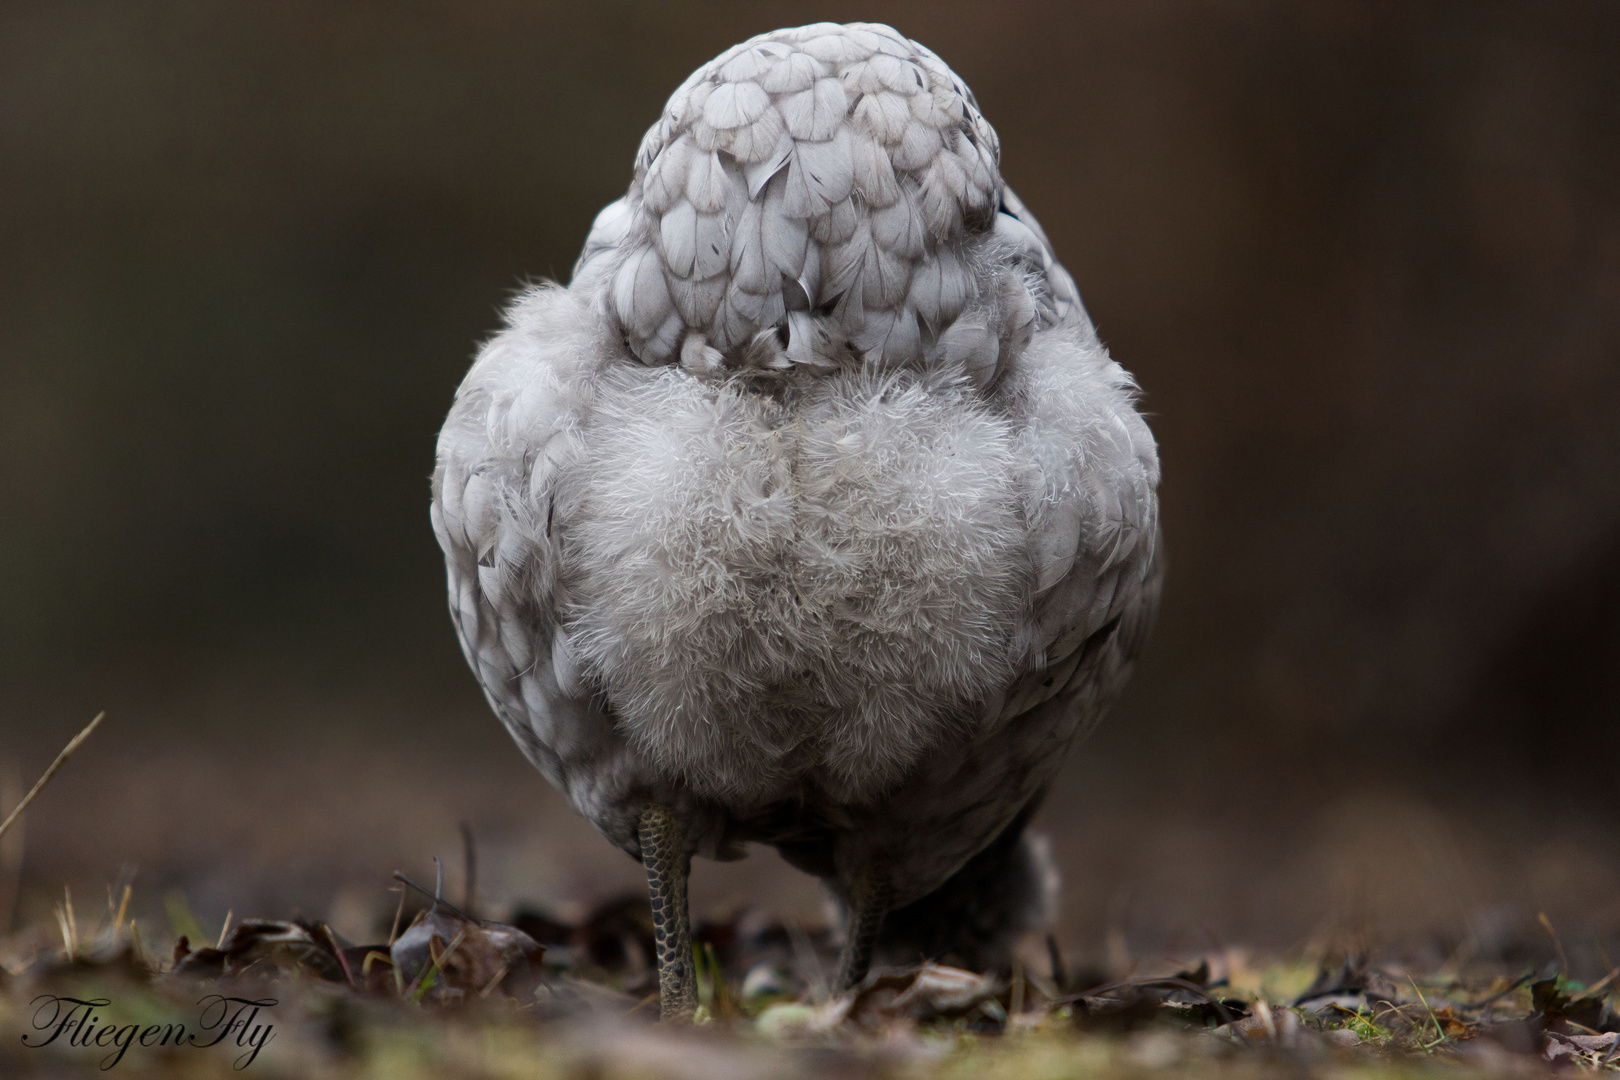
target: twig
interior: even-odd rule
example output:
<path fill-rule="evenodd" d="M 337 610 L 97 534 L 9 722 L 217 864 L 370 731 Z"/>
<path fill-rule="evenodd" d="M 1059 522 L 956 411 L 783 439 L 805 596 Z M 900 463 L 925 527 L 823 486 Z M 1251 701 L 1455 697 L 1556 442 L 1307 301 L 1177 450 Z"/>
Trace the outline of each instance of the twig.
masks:
<path fill-rule="evenodd" d="M 321 924 L 334 955 L 337 959 L 345 977 L 347 983 L 352 989 L 356 985 L 354 975 L 342 948 L 330 926 L 325 923 Z"/>
<path fill-rule="evenodd" d="M 1068 977 L 1060 946 L 1054 934 L 1049 932 L 1046 937 L 1046 942 L 1052 981 L 1060 994 L 1069 992 Z"/>
<path fill-rule="evenodd" d="M 1468 1011 L 1473 1011 L 1489 1007 L 1510 994 L 1533 979 L 1536 973 L 1532 970 L 1521 976 L 1502 990 L 1478 1002 L 1470 1003 L 1461 1003 L 1457 1006 Z"/>
<path fill-rule="evenodd" d="M 417 891 L 424 896 L 435 900 L 436 906 L 443 908 L 451 914 L 469 923 L 481 924 L 483 921 L 468 914 L 449 902 L 444 900 L 433 892 L 420 885 L 401 872 L 395 870 L 393 877 L 398 881 Z"/>
<path fill-rule="evenodd" d="M 1544 912 L 1538 912 L 1538 920 L 1553 940 L 1559 956 L 1561 967 L 1561 971 L 1565 978 L 1568 978 L 1570 969 L 1565 951 L 1560 939 L 1550 920 Z"/>
<path fill-rule="evenodd" d="M 478 993 L 479 998 L 487 998 L 509 973 L 509 966 L 507 962 L 503 961 L 496 974 Z"/>
<path fill-rule="evenodd" d="M 72 901 L 70 888 L 64 885 L 64 901 L 66 916 L 66 924 L 71 932 L 72 942 L 70 948 L 70 954 L 76 954 L 79 940 L 75 913 Z"/>
<path fill-rule="evenodd" d="M 381 960 L 393 967 L 391 955 L 373 948 L 367 951 L 363 959 L 361 969 L 361 977 L 369 981 L 371 968 L 374 962 Z"/>
<path fill-rule="evenodd" d="M 26 794 L 21 802 L 0 825 L 0 837 L 4 836 L 71 755 L 90 735 L 106 715 L 104 711 L 97 714 L 93 720 L 68 743 L 30 791 Z"/>
<path fill-rule="evenodd" d="M 1620 974 L 1620 967 L 1612 969 L 1604 976 L 1596 982 L 1590 985 L 1583 991 L 1581 996 L 1590 997 L 1595 996 Z"/>
<path fill-rule="evenodd" d="M 400 898 L 396 910 L 388 941 L 388 945 L 391 949 L 398 937 L 399 927 L 403 911 L 405 894 L 405 890 L 402 888 L 397 890 L 400 894 Z"/>
<path fill-rule="evenodd" d="M 115 939 L 120 930 L 126 914 L 132 893 L 132 884 L 125 884 L 114 918 L 113 927 L 113 934 Z"/>

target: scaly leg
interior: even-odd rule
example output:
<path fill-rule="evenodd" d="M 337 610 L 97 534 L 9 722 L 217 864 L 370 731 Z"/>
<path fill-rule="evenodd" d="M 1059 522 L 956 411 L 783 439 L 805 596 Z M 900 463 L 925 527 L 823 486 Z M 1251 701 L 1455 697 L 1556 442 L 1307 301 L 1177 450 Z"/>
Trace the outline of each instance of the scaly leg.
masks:
<path fill-rule="evenodd" d="M 687 892 L 691 858 L 685 847 L 685 828 L 672 810 L 664 806 L 651 806 L 642 812 L 638 829 L 643 863 L 647 873 L 656 947 L 660 1000 L 660 1018 L 665 1021 L 692 1017 L 697 1006 Z"/>
<path fill-rule="evenodd" d="M 887 883 L 869 869 L 861 874 L 854 884 L 848 914 L 847 934 L 840 961 L 836 993 L 844 993 L 860 983 L 866 976 L 870 967 L 875 940 L 890 905 L 891 893 Z"/>

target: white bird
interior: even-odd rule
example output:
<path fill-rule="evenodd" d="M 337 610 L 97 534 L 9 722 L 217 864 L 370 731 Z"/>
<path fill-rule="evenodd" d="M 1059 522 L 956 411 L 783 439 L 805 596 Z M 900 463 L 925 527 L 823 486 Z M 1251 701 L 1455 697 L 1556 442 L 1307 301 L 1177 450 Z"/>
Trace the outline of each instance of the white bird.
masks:
<path fill-rule="evenodd" d="M 999 176 L 999 140 L 964 83 L 933 53 L 886 26 L 819 24 L 756 36 L 700 68 L 675 93 L 639 148 L 629 192 L 598 215 L 568 287 L 543 283 L 520 296 L 461 384 L 438 443 L 431 521 L 447 559 L 451 612 L 465 653 L 493 708 L 529 758 L 605 836 L 648 868 L 664 1015 L 689 1014 L 696 1003 L 685 888 L 692 854 L 735 859 L 748 841 L 774 844 L 789 862 L 823 878 L 849 914 L 839 987 L 864 978 L 881 923 L 895 948 L 999 956 L 1051 899 L 1023 828 L 1067 751 L 1121 687 L 1158 602 L 1157 451 L 1128 374 L 1108 356 L 1038 223 Z"/>

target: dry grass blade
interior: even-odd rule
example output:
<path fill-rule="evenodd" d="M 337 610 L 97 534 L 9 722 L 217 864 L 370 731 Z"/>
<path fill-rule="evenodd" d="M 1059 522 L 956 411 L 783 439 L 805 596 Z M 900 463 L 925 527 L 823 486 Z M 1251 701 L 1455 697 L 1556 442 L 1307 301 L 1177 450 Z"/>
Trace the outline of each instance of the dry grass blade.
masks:
<path fill-rule="evenodd" d="M 1538 921 L 1551 937 L 1559 956 L 1561 972 L 1567 976 L 1570 970 L 1567 956 L 1559 936 L 1545 912 L 1539 912 Z"/>
<path fill-rule="evenodd" d="M 442 898 L 442 875 L 440 882 L 441 889 L 435 891 L 431 891 L 420 885 L 399 871 L 395 871 L 393 875 L 394 879 L 415 890 L 423 896 L 434 900 L 436 906 L 444 909 L 452 915 L 469 923 L 478 924 L 483 922 Z"/>
<path fill-rule="evenodd" d="M 68 743 L 41 777 L 7 818 L 0 825 L 0 839 L 12 827 L 56 773 L 77 748 L 89 737 L 106 715 L 104 711 L 97 714 L 93 720 Z"/>

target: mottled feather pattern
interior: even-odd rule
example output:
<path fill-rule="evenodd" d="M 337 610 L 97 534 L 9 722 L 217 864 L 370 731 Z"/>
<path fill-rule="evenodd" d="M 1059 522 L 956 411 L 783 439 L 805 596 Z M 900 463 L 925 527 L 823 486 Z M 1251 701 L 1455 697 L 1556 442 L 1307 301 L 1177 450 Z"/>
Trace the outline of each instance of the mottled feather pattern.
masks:
<path fill-rule="evenodd" d="M 451 609 L 465 652 L 495 710 L 531 759 L 613 841 L 634 854 L 640 807 L 656 800 L 683 814 L 694 851 L 726 857 L 744 840 L 821 844 L 837 890 L 873 858 L 892 868 L 897 905 L 932 891 L 1042 792 L 1070 743 L 1094 724 L 1125 679 L 1158 600 L 1157 454 L 1127 374 L 1108 357 L 1038 223 L 999 178 L 997 139 L 960 81 L 936 56 L 885 27 L 820 25 L 762 35 L 703 66 L 676 93 L 638 151 L 631 190 L 597 216 L 569 287 L 542 284 L 519 298 L 464 380 L 439 441 L 432 519 L 449 568 Z"/>
<path fill-rule="evenodd" d="M 930 366 L 945 352 L 960 359 L 964 334 L 950 335 L 958 320 L 969 319 L 977 349 L 964 358 L 974 381 L 994 378 L 1002 368 L 977 339 L 988 329 L 1003 350 L 1023 326 L 988 317 L 992 308 L 1008 317 L 1038 310 L 1046 325 L 1084 320 L 1072 282 L 1051 280 L 1054 264 L 1028 212 L 1002 197 L 998 139 L 961 81 L 932 53 L 886 27 L 818 25 L 759 36 L 704 66 L 675 93 L 641 147 L 625 208 L 632 219 L 612 268 L 616 283 L 608 307 L 632 353 L 649 366 L 699 361 L 696 373 L 712 378 L 751 365 L 780 370 L 797 361 Z M 792 310 L 812 310 L 822 325 L 802 328 L 833 344 L 833 357 L 793 340 L 793 325 L 773 351 L 752 346 Z M 1009 248 L 1024 260 L 959 257 Z M 994 303 L 991 296 L 1026 291 L 1028 303 Z M 692 335 L 722 358 L 684 346 Z"/>

